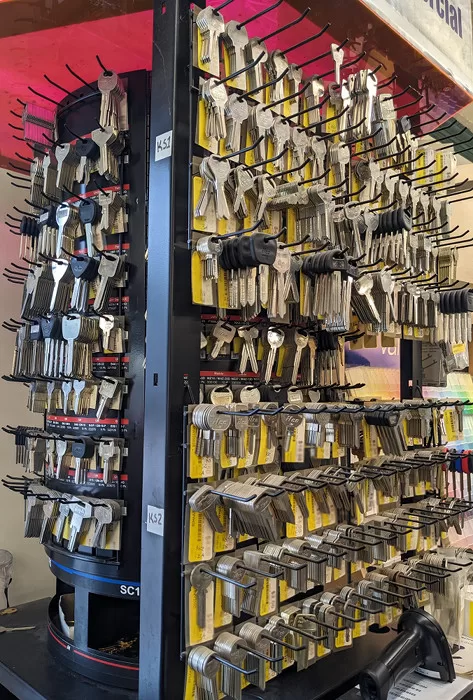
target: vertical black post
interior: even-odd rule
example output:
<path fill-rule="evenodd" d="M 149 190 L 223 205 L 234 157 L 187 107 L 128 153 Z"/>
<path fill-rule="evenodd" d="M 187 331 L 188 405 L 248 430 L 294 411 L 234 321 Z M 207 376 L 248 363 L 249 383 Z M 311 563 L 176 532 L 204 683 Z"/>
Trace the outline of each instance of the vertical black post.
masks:
<path fill-rule="evenodd" d="M 143 480 L 140 652 L 140 700 L 161 700 L 182 697 L 185 663 L 180 660 L 181 601 L 182 479 L 182 417 L 184 404 L 189 402 L 185 377 L 197 391 L 199 372 L 200 309 L 191 305 L 190 253 L 187 247 L 188 234 L 190 106 L 189 73 L 192 48 L 189 44 L 190 0 L 160 0 L 154 3 L 154 30 L 150 130 L 150 161 L 148 243 L 147 314 Z M 147 530 L 148 506 L 160 509 L 155 525 L 164 522 L 163 534 L 155 534 Z"/>
<path fill-rule="evenodd" d="M 421 341 L 415 340 L 414 341 L 401 339 L 400 344 L 400 381 L 401 385 L 400 390 L 400 399 L 422 398 L 422 345 Z"/>

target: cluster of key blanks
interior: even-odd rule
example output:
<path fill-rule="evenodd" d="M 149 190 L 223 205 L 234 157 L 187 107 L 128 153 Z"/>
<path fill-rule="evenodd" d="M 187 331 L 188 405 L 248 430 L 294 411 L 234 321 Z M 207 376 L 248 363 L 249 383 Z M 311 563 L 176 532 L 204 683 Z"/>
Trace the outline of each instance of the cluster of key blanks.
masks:
<path fill-rule="evenodd" d="M 50 489 L 36 482 L 28 482 L 28 489 L 26 495 L 25 524 L 25 538 L 38 538 L 42 544 L 54 544 L 65 547 L 69 552 L 74 552 L 81 546 L 101 550 L 110 550 L 119 551 L 121 547 L 121 529 L 124 512 L 123 503 L 116 500 L 95 498 L 84 496 L 79 497 Z"/>
<path fill-rule="evenodd" d="M 25 472 L 45 475 L 49 479 L 69 480 L 70 469 L 74 469 L 72 479 L 75 484 L 86 484 L 89 479 L 100 476 L 104 486 L 112 482 L 115 475 L 118 479 L 123 466 L 123 460 L 127 453 L 124 438 L 104 438 L 98 439 L 88 436 L 77 437 L 72 435 L 61 435 L 39 431 L 33 428 L 19 426 L 17 429 L 5 429 L 15 435 L 16 455 L 16 463 L 22 465 Z"/>
<path fill-rule="evenodd" d="M 267 681 L 295 663 L 298 671 L 304 670 L 329 654 L 356 644 L 356 639 L 365 635 L 371 625 L 388 626 L 401 614 L 404 606 L 419 608 L 429 603 L 430 593 L 445 590 L 445 578 L 471 564 L 471 554 L 439 549 L 436 554 L 424 551 L 424 540 L 440 541 L 454 522 L 458 528 L 461 515 L 470 505 L 455 499 L 444 500 L 431 498 L 375 521 L 369 528 L 342 526 L 325 534 L 285 542 L 281 545 L 266 544 L 259 550 L 243 549 L 238 556 L 225 555 L 208 564 L 200 564 L 189 570 L 187 577 L 187 604 L 193 625 L 187 632 L 188 642 L 186 692 L 192 691 L 194 697 L 218 698 L 219 690 L 235 700 L 240 700 L 242 689 L 250 682 L 264 691 Z M 353 572 L 357 561 L 363 567 L 372 566 L 357 583 L 340 581 L 331 591 L 319 590 L 326 582 L 325 571 L 338 582 L 343 576 L 345 559 Z M 393 550 L 411 553 L 408 561 L 386 564 Z M 302 600 L 288 601 L 297 594 L 306 594 Z M 249 614 L 253 621 L 241 621 L 242 613 Z M 407 602 L 406 589 L 412 592 Z M 271 674 L 266 669 L 269 658 Z M 264 589 L 273 592 L 269 597 Z"/>

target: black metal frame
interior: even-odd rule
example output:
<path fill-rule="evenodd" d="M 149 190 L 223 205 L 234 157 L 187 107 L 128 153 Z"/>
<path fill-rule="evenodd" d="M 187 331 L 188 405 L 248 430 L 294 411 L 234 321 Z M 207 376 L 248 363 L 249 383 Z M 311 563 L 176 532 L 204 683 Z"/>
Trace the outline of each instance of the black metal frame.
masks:
<path fill-rule="evenodd" d="M 142 538 L 140 653 L 140 698 L 182 698 L 184 678 L 184 662 L 180 660 L 181 604 L 182 474 L 182 423 L 183 407 L 188 401 L 188 381 L 196 394 L 199 376 L 200 309 L 191 304 L 190 254 L 187 247 L 190 188 L 189 152 L 191 97 L 188 89 L 191 51 L 189 44 L 190 0 L 175 0 L 164 4 L 155 2 L 150 131 L 150 171 L 148 211 L 147 362 L 145 384 Z M 147 530 L 148 505 L 164 509 L 164 537 Z M 173 130 L 172 156 L 155 162 L 156 136 Z"/>

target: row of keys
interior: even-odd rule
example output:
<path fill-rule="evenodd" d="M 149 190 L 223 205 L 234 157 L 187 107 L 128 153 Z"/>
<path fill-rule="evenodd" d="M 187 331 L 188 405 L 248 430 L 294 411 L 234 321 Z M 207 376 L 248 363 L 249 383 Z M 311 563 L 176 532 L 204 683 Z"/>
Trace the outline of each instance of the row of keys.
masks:
<path fill-rule="evenodd" d="M 101 471 L 104 485 L 111 483 L 114 475 L 121 472 L 123 464 L 123 458 L 126 453 L 125 440 L 117 438 L 103 438 L 99 440 L 89 437 L 66 437 L 60 438 L 47 434 L 30 436 L 31 431 L 25 431 L 17 430 L 16 435 L 16 462 L 24 467 L 25 471 L 40 474 L 45 474 L 47 478 L 67 480 L 71 468 L 74 472 L 73 480 L 77 484 L 82 484 L 87 482 L 89 471 L 96 473 Z"/>
<path fill-rule="evenodd" d="M 74 363 L 73 356 L 79 344 L 87 343 L 90 354 L 102 352 L 125 353 L 126 332 L 124 328 L 126 318 L 105 314 L 97 318 L 81 316 L 77 314 L 69 314 L 61 318 L 55 315 L 43 318 L 38 322 L 22 325 L 16 332 L 15 346 L 12 370 L 13 376 L 46 377 L 60 378 L 65 374 L 73 374 L 67 370 Z M 89 327 L 86 339 L 80 328 L 87 323 Z M 67 337 L 75 334 L 75 338 Z"/>
<path fill-rule="evenodd" d="M 43 544 L 54 542 L 59 545 L 65 544 L 68 551 L 73 552 L 80 546 L 99 549 L 119 551 L 121 547 L 121 523 L 124 513 L 122 504 L 114 500 L 99 499 L 83 496 L 77 497 L 49 489 L 42 485 L 29 482 L 26 500 L 25 523 L 25 537 L 38 537 Z"/>
<path fill-rule="evenodd" d="M 364 578 L 356 584 L 346 585 L 333 592 L 316 593 L 296 603 L 283 605 L 275 615 L 271 603 L 265 606 L 265 614 L 257 616 L 258 622 L 242 622 L 225 631 L 218 631 L 228 620 L 220 610 L 228 597 L 229 585 L 216 577 L 214 584 L 211 575 L 201 576 L 199 592 L 189 596 L 189 609 L 194 612 L 199 598 L 201 607 L 204 602 L 202 587 L 207 584 L 205 599 L 213 601 L 215 589 L 215 608 L 205 618 L 206 627 L 200 628 L 202 641 L 197 641 L 187 652 L 186 697 L 217 700 L 221 691 L 228 697 L 240 700 L 244 688 L 251 683 L 264 692 L 267 681 L 295 664 L 298 671 L 304 670 L 331 653 L 350 647 L 375 624 L 386 628 L 400 615 L 405 604 L 414 609 L 426 605 L 430 599 L 430 593 L 445 589 L 445 581 L 451 574 L 471 567 L 471 558 L 451 549 L 439 549 L 437 554 L 428 554 L 365 573 Z M 233 585 L 233 594 L 238 598 L 237 587 L 246 585 L 251 573 Z M 250 597 L 251 587 L 243 592 L 243 599 Z M 217 623 L 211 632 L 211 622 Z M 259 584 L 254 579 L 253 588 Z M 223 592 L 227 585 L 227 596 Z"/>

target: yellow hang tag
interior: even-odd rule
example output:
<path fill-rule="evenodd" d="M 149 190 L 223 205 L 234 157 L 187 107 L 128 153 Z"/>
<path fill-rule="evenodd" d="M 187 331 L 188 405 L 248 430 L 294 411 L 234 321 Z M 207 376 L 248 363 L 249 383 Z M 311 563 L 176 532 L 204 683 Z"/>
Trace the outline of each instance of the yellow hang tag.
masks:
<path fill-rule="evenodd" d="M 295 523 L 286 523 L 286 533 L 287 537 L 292 538 L 296 538 L 303 537 L 305 533 L 304 528 L 305 521 L 294 494 L 289 494 L 289 499 L 294 517 Z"/>
<path fill-rule="evenodd" d="M 215 553 L 230 551 L 235 548 L 235 540 L 229 533 L 229 524 L 228 515 L 223 505 L 219 505 L 216 509 L 217 516 L 219 519 L 224 529 L 221 533 L 215 531 L 214 538 L 214 549 Z"/>
<path fill-rule="evenodd" d="M 214 533 L 209 523 L 203 514 L 194 511 L 190 508 L 189 515 L 189 536 L 188 557 L 189 563 L 204 561 L 208 561 L 213 558 L 214 548 Z"/>

